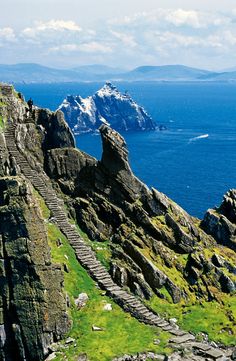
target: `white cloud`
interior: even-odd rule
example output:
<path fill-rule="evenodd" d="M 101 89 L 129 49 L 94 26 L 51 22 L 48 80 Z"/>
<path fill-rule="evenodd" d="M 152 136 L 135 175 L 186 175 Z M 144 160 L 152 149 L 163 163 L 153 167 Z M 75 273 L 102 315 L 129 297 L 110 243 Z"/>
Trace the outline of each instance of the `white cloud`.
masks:
<path fill-rule="evenodd" d="M 76 44 L 61 44 L 63 45 L 53 47 L 49 49 L 49 52 L 72 52 L 77 51 L 79 50 L 79 46 Z"/>
<path fill-rule="evenodd" d="M 9 27 L 5 27 L 5 28 L 0 29 L 0 38 L 1 40 L 5 40 L 11 42 L 16 40 L 16 37 L 13 29 Z"/>
<path fill-rule="evenodd" d="M 107 45 L 99 43 L 94 41 L 95 42 L 76 44 L 64 44 L 50 48 L 49 51 L 50 52 L 76 52 L 95 53 L 111 53 L 112 51 L 111 47 L 110 47 Z"/>
<path fill-rule="evenodd" d="M 22 34 L 29 37 L 34 37 L 38 34 L 42 33 L 43 32 L 53 31 L 57 32 L 58 31 L 63 32 L 61 31 L 79 32 L 83 29 L 73 21 L 55 20 L 51 20 L 47 22 L 36 22 L 34 27 L 30 27 L 26 28 L 22 31 Z"/>
<path fill-rule="evenodd" d="M 170 11 L 166 15 L 165 20 L 177 26 L 180 26 L 185 25 L 190 26 L 194 28 L 199 28 L 202 26 L 200 16 L 200 14 L 196 11 L 190 10 L 192 11 L 188 11 L 181 9 L 176 9 L 178 10 Z"/>
<path fill-rule="evenodd" d="M 231 46 L 235 46 L 236 44 L 236 33 L 234 34 L 229 30 L 225 31 L 222 34 L 223 40 L 224 38 L 224 43 L 229 44 Z"/>
<path fill-rule="evenodd" d="M 115 38 L 120 40 L 124 45 L 129 47 L 134 48 L 137 46 L 137 42 L 135 40 L 133 36 L 125 33 L 114 31 L 111 30 L 111 33 Z"/>
<path fill-rule="evenodd" d="M 169 47 L 169 46 L 174 48 L 183 47 L 187 48 L 189 47 L 200 46 L 202 42 L 200 38 L 171 32 L 165 32 L 163 33 L 156 33 L 158 41 L 162 43 L 164 45 Z"/>
<path fill-rule="evenodd" d="M 112 48 L 108 45 L 104 44 L 94 41 L 93 42 L 85 43 L 81 44 L 80 47 L 80 51 L 90 53 L 110 53 L 112 52 Z"/>
<path fill-rule="evenodd" d="M 31 61 L 30 56 L 35 61 L 45 63 L 52 58 L 56 60 L 61 64 L 65 61 L 73 63 L 81 62 L 88 63 L 96 61 L 102 63 L 130 66 L 146 64 L 183 63 L 188 62 L 189 65 L 200 66 L 209 59 L 209 63 L 221 61 L 221 68 L 225 67 L 221 59 L 232 59 L 231 61 L 236 63 L 236 10 L 228 14 L 222 14 L 215 12 L 205 12 L 192 9 L 187 10 L 177 8 L 173 9 L 159 8 L 151 12 L 142 12 L 100 24 L 93 28 L 81 28 L 77 22 L 60 19 L 35 22 L 33 26 L 16 31 L 10 27 L 0 28 L 0 40 L 1 54 L 8 54 L 15 60 L 17 54 L 22 54 L 22 61 Z M 189 63 L 194 59 L 193 65 Z"/>
<path fill-rule="evenodd" d="M 137 13 L 131 16 L 127 16 L 121 19 L 113 19 L 109 21 L 109 25 L 120 26 L 144 26 L 161 28 L 164 26 L 184 27 L 189 27 L 195 29 L 203 29 L 212 26 L 217 27 L 231 22 L 231 17 L 219 14 L 196 11 L 196 10 L 172 9 L 159 8 L 154 11 L 150 12 L 145 12 Z"/>

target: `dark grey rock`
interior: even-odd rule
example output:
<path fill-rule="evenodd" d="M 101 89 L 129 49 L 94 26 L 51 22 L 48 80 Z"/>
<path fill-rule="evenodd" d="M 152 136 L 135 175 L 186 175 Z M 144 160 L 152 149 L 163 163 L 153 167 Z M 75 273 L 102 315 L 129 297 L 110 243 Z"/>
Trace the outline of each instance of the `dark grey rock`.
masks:
<path fill-rule="evenodd" d="M 236 348 L 235 348 L 232 353 L 231 358 L 232 360 L 236 360 Z"/>

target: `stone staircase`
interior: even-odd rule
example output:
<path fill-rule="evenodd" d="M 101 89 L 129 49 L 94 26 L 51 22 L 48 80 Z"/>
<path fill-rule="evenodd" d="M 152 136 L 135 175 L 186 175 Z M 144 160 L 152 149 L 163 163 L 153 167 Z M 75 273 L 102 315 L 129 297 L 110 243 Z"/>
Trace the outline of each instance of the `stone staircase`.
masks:
<path fill-rule="evenodd" d="M 50 179 L 42 169 L 41 173 L 31 168 L 25 157 L 21 154 L 16 145 L 15 136 L 15 128 L 12 124 L 8 124 L 5 135 L 8 151 L 15 159 L 18 166 L 25 177 L 31 182 L 33 186 L 40 194 L 43 198 L 52 215 L 55 222 L 61 231 L 66 237 L 73 248 L 80 264 L 88 271 L 92 278 L 96 281 L 100 288 L 105 290 L 110 297 L 125 310 L 142 322 L 151 325 L 157 326 L 164 331 L 168 331 L 172 336 L 170 343 L 178 347 L 187 343 L 194 344 L 193 348 L 197 349 L 203 356 L 202 360 L 210 359 L 221 360 L 229 360 L 225 355 L 224 351 L 206 344 L 197 343 L 193 335 L 179 329 L 174 325 L 159 316 L 145 306 L 142 302 L 132 295 L 115 284 L 106 268 L 97 260 L 95 255 L 91 248 L 87 245 L 79 234 L 74 225 L 71 224 L 66 213 L 63 200 L 59 199 L 55 191 L 52 186 Z"/>

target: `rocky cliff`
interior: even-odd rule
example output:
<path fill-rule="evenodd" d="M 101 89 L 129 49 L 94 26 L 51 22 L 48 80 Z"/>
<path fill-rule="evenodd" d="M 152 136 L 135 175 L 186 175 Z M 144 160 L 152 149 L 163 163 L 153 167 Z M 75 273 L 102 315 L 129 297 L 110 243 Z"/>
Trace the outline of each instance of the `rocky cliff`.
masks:
<path fill-rule="evenodd" d="M 68 123 L 75 133 L 94 132 L 103 124 L 107 124 L 118 131 L 141 130 L 153 130 L 157 128 L 156 124 L 146 112 L 143 107 L 139 106 L 127 93 L 123 94 L 119 92 L 117 88 L 107 81 L 104 87 L 97 91 L 95 94 L 84 99 L 80 96 L 68 96 L 58 108 L 63 112 Z"/>
<path fill-rule="evenodd" d="M 33 195 L 31 186 L 26 181 L 19 177 L 6 177 L 0 179 L 0 240 L 1 260 L 0 321 L 0 354 L 2 360 L 42 360 L 47 353 L 49 347 L 54 341 L 58 340 L 68 331 L 69 325 L 66 309 L 65 298 L 62 292 L 63 278 L 60 265 L 55 265 L 51 263 L 50 250 L 47 240 L 47 234 L 39 207 Z"/>
<path fill-rule="evenodd" d="M 73 146 L 73 138 L 65 125 L 60 133 L 61 119 L 59 114 L 54 115 L 38 110 L 31 116 L 39 121 L 37 128 L 30 122 L 30 114 L 21 96 L 14 92 L 13 88 L 8 86 L 1 86 L 0 93 L 0 110 L 2 121 L 2 127 L 0 133 L 0 250 L 1 276 L 0 301 L 0 360 L 17 361 L 43 360 L 48 353 L 50 345 L 55 341 L 61 339 L 69 329 L 70 325 L 66 307 L 66 298 L 63 292 L 63 275 L 61 266 L 52 263 L 48 241 L 48 236 L 40 208 L 31 185 L 21 173 L 14 157 L 9 154 L 6 144 L 5 131 L 8 122 L 16 123 L 18 130 L 18 145 L 27 158 L 36 168 L 41 166 L 44 158 L 44 151 L 49 148 L 48 139 L 51 135 L 51 122 L 53 118 L 53 128 L 61 134 L 55 138 L 56 145 L 64 145 L 66 141 Z M 43 121 L 47 117 L 47 123 L 43 129 Z M 55 142 L 49 144 L 51 148 Z"/>
<path fill-rule="evenodd" d="M 35 108 L 30 113 L 23 98 L 10 87 L 0 86 L 0 113 L 2 118 L 0 137 L 0 198 L 1 276 L 2 282 L 0 331 L 2 358 L 8 361 L 18 360 L 42 360 L 47 353 L 50 343 L 62 337 L 69 328 L 63 291 L 63 279 L 60 267 L 52 264 L 44 223 L 35 196 L 29 181 L 37 184 L 46 200 L 52 192 L 41 186 L 40 179 L 46 180 L 64 202 L 59 204 L 51 195 L 51 208 L 57 210 L 56 217 L 67 230 L 67 236 L 75 247 L 79 259 L 91 260 L 91 274 L 94 269 L 96 261 L 87 246 L 75 242 L 77 236 L 64 217 L 70 217 L 86 235 L 95 251 L 104 250 L 106 255 L 102 260 L 107 269 L 99 268 L 97 279 L 104 275 L 104 283 L 108 283 L 111 289 L 117 289 L 106 273 L 124 290 L 128 290 L 151 307 L 151 300 L 173 306 L 185 307 L 212 301 L 219 305 L 224 305 L 226 295 L 233 298 L 236 289 L 235 248 L 235 190 L 227 193 L 219 209 L 208 212 L 202 222 L 188 214 L 169 198 L 155 189 L 150 189 L 133 174 L 128 161 L 128 152 L 124 138 L 105 123 L 100 128 L 103 148 L 102 159 L 98 160 L 75 148 L 74 138 L 60 111 L 53 113 L 47 110 Z M 235 316 L 231 309 L 227 313 L 228 321 L 226 329 L 230 336 L 235 334 Z M 146 314 L 150 312 L 138 303 L 138 307 Z M 65 204 L 67 214 L 61 210 Z M 168 324 L 163 323 L 163 327 L 170 329 Z M 10 127 L 15 131 L 9 136 Z M 118 288 L 118 294 L 125 292 Z M 15 352 L 10 347 L 13 343 Z"/>

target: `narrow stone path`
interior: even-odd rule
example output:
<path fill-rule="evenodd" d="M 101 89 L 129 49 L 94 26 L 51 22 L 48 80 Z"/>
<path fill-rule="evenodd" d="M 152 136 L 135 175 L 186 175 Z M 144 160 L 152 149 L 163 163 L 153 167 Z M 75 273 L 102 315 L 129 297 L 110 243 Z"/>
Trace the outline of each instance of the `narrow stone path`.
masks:
<path fill-rule="evenodd" d="M 173 336 L 170 340 L 171 345 L 184 345 L 188 342 L 194 342 L 194 348 L 200 350 L 203 356 L 202 360 L 210 359 L 223 361 L 224 360 L 231 360 L 226 358 L 224 351 L 210 346 L 205 350 L 200 348 L 202 344 L 195 342 L 195 337 L 190 333 L 177 329 L 178 328 L 159 316 L 149 309 L 139 300 L 134 296 L 115 284 L 106 268 L 97 259 L 94 252 L 84 241 L 74 226 L 70 223 L 67 215 L 64 209 L 64 204 L 63 200 L 59 199 L 55 191 L 52 186 L 51 181 L 43 170 L 41 173 L 31 168 L 25 157 L 21 153 L 16 146 L 15 133 L 15 128 L 13 124 L 9 124 L 5 132 L 5 136 L 8 150 L 10 154 L 14 157 L 17 164 L 24 176 L 28 179 L 43 198 L 60 230 L 66 237 L 73 248 L 80 264 L 88 271 L 92 278 L 96 281 L 100 288 L 104 289 L 112 299 L 125 310 L 142 322 L 151 325 L 157 326 L 164 331 L 168 331 Z"/>

